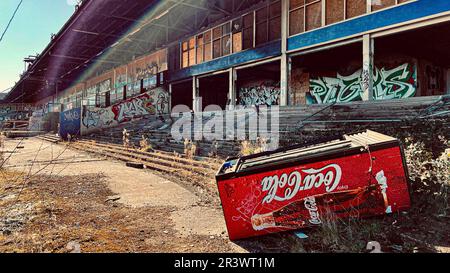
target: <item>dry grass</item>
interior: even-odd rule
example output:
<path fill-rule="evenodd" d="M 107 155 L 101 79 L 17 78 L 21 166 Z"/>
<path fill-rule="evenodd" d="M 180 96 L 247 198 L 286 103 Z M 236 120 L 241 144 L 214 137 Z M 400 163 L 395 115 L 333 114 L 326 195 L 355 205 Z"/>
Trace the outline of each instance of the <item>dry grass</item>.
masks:
<path fill-rule="evenodd" d="M 140 150 L 144 152 L 152 152 L 154 151 L 153 147 L 148 138 L 143 135 L 139 143 Z"/>

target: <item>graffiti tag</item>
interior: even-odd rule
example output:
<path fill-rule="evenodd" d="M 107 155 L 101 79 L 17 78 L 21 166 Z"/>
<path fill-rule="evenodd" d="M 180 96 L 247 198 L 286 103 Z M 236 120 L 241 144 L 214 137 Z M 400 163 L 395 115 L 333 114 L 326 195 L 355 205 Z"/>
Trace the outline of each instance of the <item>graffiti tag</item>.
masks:
<path fill-rule="evenodd" d="M 279 85 L 271 85 L 263 84 L 259 86 L 241 88 L 239 93 L 240 101 L 241 105 L 247 106 L 258 105 L 265 105 L 270 106 L 278 104 L 279 99 L 281 91 Z"/>
<path fill-rule="evenodd" d="M 368 79 L 368 75 L 363 73 L 362 69 L 349 76 L 343 76 L 338 74 L 336 78 L 322 77 L 310 80 L 310 98 L 313 104 L 319 104 L 341 102 L 361 101 L 363 98 L 364 87 L 367 89 Z M 373 97 L 378 100 L 389 99 L 396 99 L 412 97 L 416 94 L 416 80 L 417 76 L 415 71 L 415 67 L 409 64 L 404 64 L 396 68 L 389 70 L 376 68 L 374 72 L 374 81 L 373 85 L 374 92 Z"/>

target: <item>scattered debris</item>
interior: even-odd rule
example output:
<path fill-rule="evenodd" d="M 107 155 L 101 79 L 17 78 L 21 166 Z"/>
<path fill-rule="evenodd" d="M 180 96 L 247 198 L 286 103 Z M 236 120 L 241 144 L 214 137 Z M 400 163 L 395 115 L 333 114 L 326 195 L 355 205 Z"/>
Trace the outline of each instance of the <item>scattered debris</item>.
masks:
<path fill-rule="evenodd" d="M 112 196 L 108 197 L 105 201 L 106 202 L 114 202 L 119 200 L 122 198 L 119 196 Z"/>
<path fill-rule="evenodd" d="M 131 162 L 127 162 L 126 165 L 128 167 L 139 169 L 144 169 L 144 165 L 143 163 Z"/>
<path fill-rule="evenodd" d="M 294 235 L 301 239 L 307 239 L 308 237 L 305 233 L 301 232 L 294 232 Z"/>
<path fill-rule="evenodd" d="M 66 249 L 71 253 L 81 253 L 81 247 L 79 243 L 75 241 L 73 241 L 69 242 L 66 246 Z"/>
<path fill-rule="evenodd" d="M 366 249 L 370 251 L 370 253 L 384 253 L 381 250 L 381 246 L 379 242 L 373 241 L 371 241 L 367 243 Z"/>

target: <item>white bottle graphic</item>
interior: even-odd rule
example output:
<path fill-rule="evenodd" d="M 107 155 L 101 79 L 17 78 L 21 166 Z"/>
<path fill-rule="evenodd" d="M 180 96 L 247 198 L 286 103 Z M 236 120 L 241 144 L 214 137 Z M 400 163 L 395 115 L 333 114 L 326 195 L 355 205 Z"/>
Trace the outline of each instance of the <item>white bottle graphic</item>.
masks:
<path fill-rule="evenodd" d="M 387 179 L 385 175 L 383 170 L 378 173 L 377 172 L 376 179 L 377 181 L 380 186 L 382 193 L 386 209 L 386 213 L 388 214 L 392 213 L 392 208 L 389 204 L 389 202 L 387 196 L 387 192 L 388 186 Z"/>

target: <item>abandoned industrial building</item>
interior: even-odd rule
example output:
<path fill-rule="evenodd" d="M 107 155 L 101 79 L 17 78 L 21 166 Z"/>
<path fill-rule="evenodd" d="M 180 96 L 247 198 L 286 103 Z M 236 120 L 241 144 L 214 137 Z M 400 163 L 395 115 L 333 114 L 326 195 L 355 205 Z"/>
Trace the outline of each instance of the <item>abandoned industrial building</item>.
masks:
<path fill-rule="evenodd" d="M 13 87 L 0 95 L 0 252 L 206 252 L 294 252 L 449 252 L 450 174 L 450 0 L 81 0 L 61 1 L 62 21 L 49 20 L 58 27 L 67 20 L 58 33 L 49 36 L 49 43 L 41 53 L 24 58 L 25 69 Z M 53 0 L 24 2 L 33 15 L 47 16 L 53 12 Z M 18 0 L 21 20 L 31 20 Z M 11 34 L 9 52 L 20 53 Z M 27 25 L 22 32 L 31 34 L 34 26 Z M 0 56 L 9 55 L 1 47 Z M 50 6 L 39 10 L 43 2 Z"/>
<path fill-rule="evenodd" d="M 136 119 L 167 116 L 176 105 L 184 105 L 194 112 L 201 112 L 211 105 L 216 105 L 225 110 L 233 110 L 235 106 L 281 106 L 281 111 L 292 111 L 301 120 L 328 105 L 334 111 L 345 109 L 346 119 L 383 119 L 390 118 L 392 122 L 408 115 L 408 107 L 425 109 L 441 97 L 450 94 L 450 55 L 446 52 L 450 42 L 450 2 L 445 0 L 279 0 L 261 1 L 257 0 L 209 1 L 204 0 L 162 1 L 85 1 L 78 6 L 74 14 L 41 54 L 30 60 L 27 70 L 4 100 L 3 120 L 29 119 L 29 129 L 35 131 L 57 130 L 61 113 L 80 119 L 80 125 L 68 129 L 72 135 L 87 135 L 97 131 L 127 123 Z M 353 117 L 349 108 L 357 106 L 359 110 Z M 296 125 L 285 121 L 286 127 Z"/>

